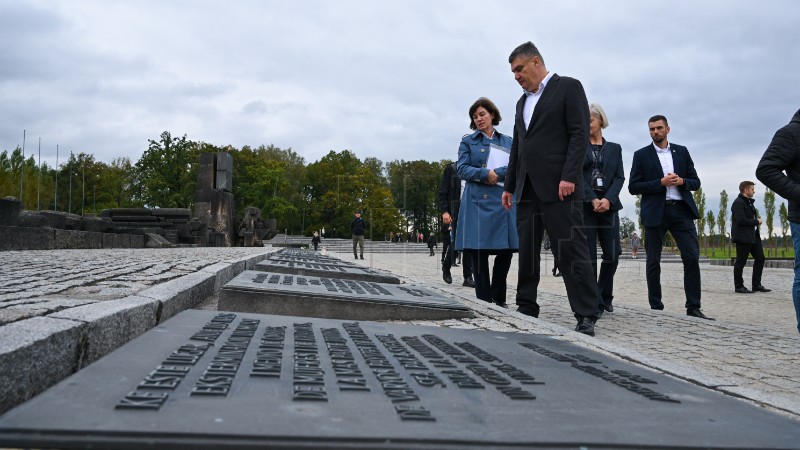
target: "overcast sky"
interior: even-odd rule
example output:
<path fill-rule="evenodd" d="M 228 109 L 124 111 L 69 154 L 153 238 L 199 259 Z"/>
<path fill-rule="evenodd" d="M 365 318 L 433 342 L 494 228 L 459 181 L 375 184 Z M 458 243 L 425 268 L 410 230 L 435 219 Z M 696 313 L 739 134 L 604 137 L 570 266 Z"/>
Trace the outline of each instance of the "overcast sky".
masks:
<path fill-rule="evenodd" d="M 776 129 L 786 124 L 800 107 L 799 1 L 793 0 L 672 1 L 658 2 L 624 1 L 381 1 L 60 1 L 0 0 L 0 150 L 13 150 L 27 131 L 26 154 L 35 153 L 41 136 L 43 158 L 54 166 L 56 150 L 88 153 L 105 162 L 124 155 L 135 162 L 162 131 L 221 146 L 269 145 L 292 149 L 312 163 L 329 152 L 350 149 L 360 158 L 375 157 L 383 161 L 455 159 L 461 136 L 468 132 L 468 108 L 480 95 L 494 99 L 504 118 L 497 129 L 511 135 L 515 102 L 522 92 L 509 69 L 508 54 L 520 43 L 531 40 L 538 46 L 550 71 L 582 80 L 590 102 L 600 102 L 612 121 L 604 137 L 621 144 L 627 177 L 634 151 L 650 143 L 646 120 L 655 113 L 667 116 L 671 125 L 670 141 L 689 147 L 712 210 L 716 211 L 719 194 L 725 188 L 733 200 L 740 181 L 753 178 L 756 165 Z M 625 185 L 622 214 L 634 218 L 634 202 Z M 757 205 L 763 212 L 763 186 L 757 186 Z"/>

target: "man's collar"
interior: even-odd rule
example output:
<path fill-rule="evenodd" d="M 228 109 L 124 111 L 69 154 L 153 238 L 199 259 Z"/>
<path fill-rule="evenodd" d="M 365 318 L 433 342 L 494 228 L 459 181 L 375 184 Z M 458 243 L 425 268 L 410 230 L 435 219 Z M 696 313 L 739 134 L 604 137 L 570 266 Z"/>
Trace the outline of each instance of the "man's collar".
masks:
<path fill-rule="evenodd" d="M 655 142 L 652 142 L 652 144 L 656 151 L 662 153 L 669 152 L 670 150 L 670 146 L 668 142 L 666 148 L 662 149 L 655 144 Z"/>
<path fill-rule="evenodd" d="M 544 78 L 539 84 L 538 88 L 536 92 L 524 91 L 526 95 L 540 95 L 554 74 L 554 72 L 548 72 Z"/>

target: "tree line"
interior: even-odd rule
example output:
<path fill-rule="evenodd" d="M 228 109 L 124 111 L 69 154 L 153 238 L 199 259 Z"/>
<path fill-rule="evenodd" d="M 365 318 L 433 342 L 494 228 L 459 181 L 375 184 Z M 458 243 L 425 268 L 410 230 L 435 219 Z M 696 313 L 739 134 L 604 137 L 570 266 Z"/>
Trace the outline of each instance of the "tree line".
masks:
<path fill-rule="evenodd" d="M 109 163 L 95 160 L 94 155 L 83 153 L 64 155 L 65 161 L 56 167 L 37 163 L 34 155 L 24 156 L 21 148 L 0 152 L 0 197 L 12 196 L 21 199 L 23 208 L 30 210 L 55 210 L 82 215 L 97 214 L 104 209 L 134 207 L 193 208 L 200 153 L 225 152 L 233 156 L 233 192 L 238 223 L 248 205 L 260 208 L 264 218 L 276 218 L 281 232 L 310 235 L 315 230 L 326 229 L 326 236 L 350 237 L 349 225 L 356 211 L 362 211 L 372 239 L 382 239 L 390 233 L 421 232 L 425 234 L 439 229 L 439 216 L 436 198 L 441 174 L 448 161 L 433 162 L 397 160 L 386 162 L 370 157 L 361 160 L 350 150 L 332 151 L 312 164 L 292 150 L 269 146 L 235 148 L 192 141 L 185 136 L 177 137 L 166 131 L 156 140 L 149 140 L 147 149 L 135 163 L 128 158 L 118 158 Z"/>

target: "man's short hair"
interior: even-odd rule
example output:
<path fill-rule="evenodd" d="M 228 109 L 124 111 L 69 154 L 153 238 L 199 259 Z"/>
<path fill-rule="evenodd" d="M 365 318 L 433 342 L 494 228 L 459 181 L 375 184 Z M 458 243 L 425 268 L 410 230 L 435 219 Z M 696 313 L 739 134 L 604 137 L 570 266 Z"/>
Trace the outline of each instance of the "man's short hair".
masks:
<path fill-rule="evenodd" d="M 499 110 L 496 106 L 492 101 L 485 97 L 481 97 L 473 103 L 469 110 L 470 125 L 469 125 L 472 130 L 476 130 L 477 128 L 472 117 L 476 110 L 480 107 L 484 107 L 493 117 L 492 125 L 497 126 L 502 119 Z"/>
<path fill-rule="evenodd" d="M 601 124 L 601 128 L 604 129 L 608 127 L 609 121 L 606 114 L 603 109 L 599 104 L 595 103 L 590 103 L 589 108 L 590 114 L 593 115 L 600 120 Z"/>
<path fill-rule="evenodd" d="M 652 116 L 648 121 L 648 123 L 650 123 L 658 121 L 663 121 L 665 125 L 665 126 L 669 126 L 668 123 L 667 119 L 665 116 L 661 115 L 654 115 L 656 116 Z"/>
<path fill-rule="evenodd" d="M 742 181 L 739 185 L 739 192 L 743 194 L 744 190 L 750 186 L 755 186 L 755 183 L 751 181 Z"/>
<path fill-rule="evenodd" d="M 528 41 L 520 45 L 514 49 L 510 55 L 508 61 L 510 65 L 513 61 L 519 57 L 528 58 L 532 58 L 538 56 L 544 65 L 544 60 L 541 54 L 536 46 L 532 42 Z"/>

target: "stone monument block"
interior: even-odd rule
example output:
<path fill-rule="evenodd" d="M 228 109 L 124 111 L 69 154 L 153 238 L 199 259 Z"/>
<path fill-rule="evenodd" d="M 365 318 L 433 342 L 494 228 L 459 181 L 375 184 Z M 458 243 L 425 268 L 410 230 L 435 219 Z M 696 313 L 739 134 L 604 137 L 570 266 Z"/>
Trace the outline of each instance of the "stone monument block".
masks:
<path fill-rule="evenodd" d="M 0 416 L 0 448 L 263 448 L 396 449 L 663 448 L 747 449 L 754 448 L 798 448 L 800 428 L 793 419 L 771 413 L 749 403 L 546 336 L 414 326 L 398 324 L 190 310 L 175 316 L 31 400 Z"/>
<path fill-rule="evenodd" d="M 217 153 L 216 156 L 217 160 L 216 167 L 216 178 L 215 189 L 222 190 L 228 192 L 232 192 L 233 159 L 231 154 L 227 153 Z"/>
<path fill-rule="evenodd" d="M 469 318 L 474 316 L 471 310 L 459 302 L 442 296 L 419 286 L 390 284 L 322 277 L 292 275 L 248 270 L 243 272 L 224 286 L 220 291 L 218 308 L 222 310 L 326 318 L 351 318 L 361 320 L 427 320 L 458 318 Z"/>
<path fill-rule="evenodd" d="M 16 226 L 19 214 L 22 209 L 20 201 L 13 197 L 7 197 L 0 199 L 0 226 Z"/>

